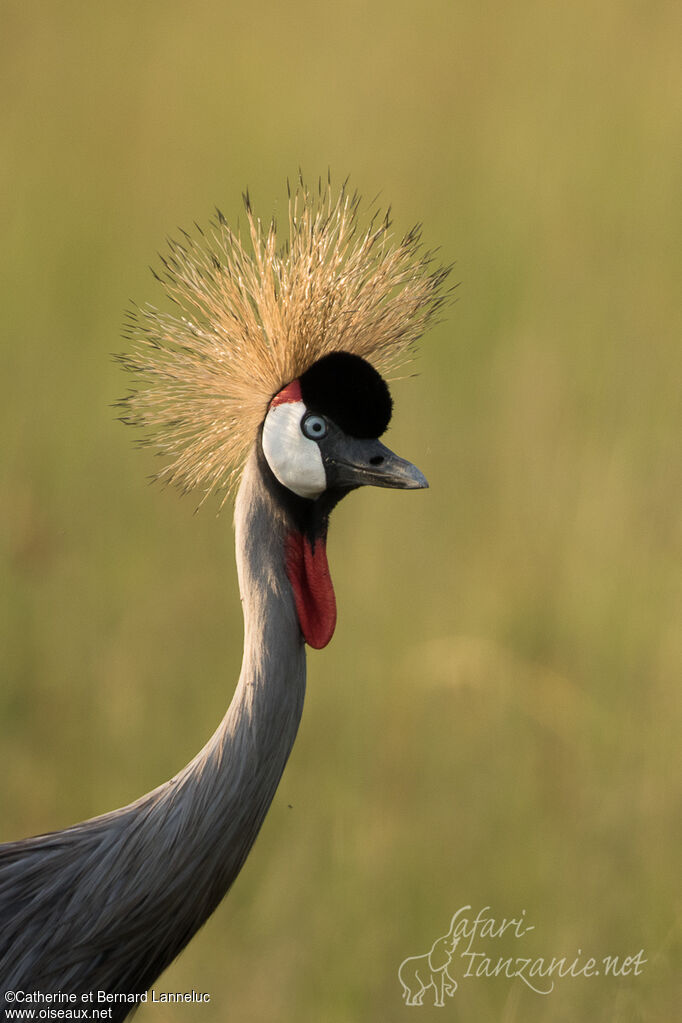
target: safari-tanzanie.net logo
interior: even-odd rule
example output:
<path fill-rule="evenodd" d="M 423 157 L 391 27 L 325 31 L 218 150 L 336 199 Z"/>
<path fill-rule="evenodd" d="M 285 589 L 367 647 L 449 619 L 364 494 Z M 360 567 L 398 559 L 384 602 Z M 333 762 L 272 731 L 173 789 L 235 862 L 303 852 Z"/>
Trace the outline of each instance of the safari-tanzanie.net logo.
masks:
<path fill-rule="evenodd" d="M 397 970 L 406 1006 L 422 1006 L 427 996 L 434 1006 L 445 1006 L 445 998 L 454 996 L 461 981 L 493 977 L 518 978 L 540 996 L 553 992 L 557 980 L 570 978 L 608 976 L 616 977 L 639 976 L 647 962 L 643 949 L 629 955 L 587 956 L 580 947 L 573 955 L 543 955 L 523 954 L 524 948 L 520 944 L 517 955 L 496 954 L 494 943 L 502 938 L 520 940 L 530 932 L 535 930 L 535 926 L 527 922 L 525 908 L 518 918 L 494 919 L 490 906 L 485 906 L 472 917 L 472 906 L 466 905 L 458 909 L 451 918 L 448 931 L 435 940 L 428 951 L 404 959 Z"/>

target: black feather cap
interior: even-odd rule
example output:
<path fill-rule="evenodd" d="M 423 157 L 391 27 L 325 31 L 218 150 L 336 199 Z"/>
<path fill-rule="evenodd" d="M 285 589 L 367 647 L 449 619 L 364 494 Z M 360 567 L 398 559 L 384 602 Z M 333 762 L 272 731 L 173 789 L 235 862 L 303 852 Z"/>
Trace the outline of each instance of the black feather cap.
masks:
<path fill-rule="evenodd" d="M 299 379 L 303 401 L 309 411 L 329 418 L 348 435 L 357 438 L 377 438 L 384 433 L 391 419 L 393 404 L 388 385 L 376 369 L 362 357 L 346 352 L 333 352 L 316 361 Z"/>

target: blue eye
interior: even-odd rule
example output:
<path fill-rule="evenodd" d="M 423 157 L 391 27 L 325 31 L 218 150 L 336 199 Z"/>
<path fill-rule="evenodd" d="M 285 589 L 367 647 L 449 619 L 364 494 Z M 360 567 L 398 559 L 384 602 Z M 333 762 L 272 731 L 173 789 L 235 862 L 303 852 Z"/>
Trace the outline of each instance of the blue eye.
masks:
<path fill-rule="evenodd" d="M 324 438 L 327 433 L 327 422 L 323 417 L 313 414 L 307 414 L 303 419 L 301 423 L 301 429 L 304 435 L 310 439 L 317 440 Z"/>

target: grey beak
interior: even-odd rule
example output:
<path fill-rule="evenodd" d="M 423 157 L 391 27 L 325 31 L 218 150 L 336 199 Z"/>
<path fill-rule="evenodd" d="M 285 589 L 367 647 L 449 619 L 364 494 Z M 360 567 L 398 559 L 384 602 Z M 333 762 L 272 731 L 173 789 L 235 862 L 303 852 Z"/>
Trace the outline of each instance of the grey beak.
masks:
<path fill-rule="evenodd" d="M 344 436 L 342 441 L 326 446 L 322 454 L 329 486 L 356 487 L 364 485 L 400 489 L 421 489 L 428 488 L 428 482 L 419 469 L 408 461 L 398 456 L 376 439 L 360 439 Z"/>

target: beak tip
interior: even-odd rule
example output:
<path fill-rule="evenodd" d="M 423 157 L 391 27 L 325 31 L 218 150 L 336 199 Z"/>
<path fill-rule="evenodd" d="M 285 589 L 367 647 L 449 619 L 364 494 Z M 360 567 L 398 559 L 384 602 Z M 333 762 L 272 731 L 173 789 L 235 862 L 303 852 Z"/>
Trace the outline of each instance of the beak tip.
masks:
<path fill-rule="evenodd" d="M 423 474 L 416 466 L 411 463 L 400 460 L 400 471 L 397 473 L 392 482 L 388 482 L 384 485 L 392 486 L 398 489 L 414 490 L 429 489 L 429 484 L 426 478 Z"/>

